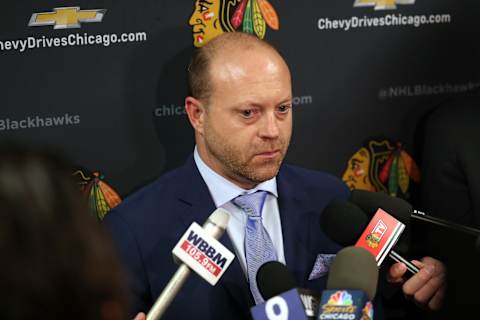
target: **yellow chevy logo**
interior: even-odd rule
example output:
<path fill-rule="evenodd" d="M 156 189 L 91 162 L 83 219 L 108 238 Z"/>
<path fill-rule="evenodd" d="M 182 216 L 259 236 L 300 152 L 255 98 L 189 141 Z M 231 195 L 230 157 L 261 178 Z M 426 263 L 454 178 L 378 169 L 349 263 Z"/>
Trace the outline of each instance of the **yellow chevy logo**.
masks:
<path fill-rule="evenodd" d="M 376 10 L 381 10 L 396 9 L 396 5 L 398 4 L 403 5 L 414 4 L 416 0 L 356 0 L 354 4 L 354 7 L 369 7 L 374 6 L 375 11 Z"/>
<path fill-rule="evenodd" d="M 101 22 L 106 12 L 106 9 L 102 9 L 80 10 L 80 7 L 64 7 L 60 8 L 54 8 L 53 12 L 37 13 L 32 14 L 31 18 L 27 26 L 44 26 L 53 25 L 55 30 L 56 29 L 81 28 L 81 23 Z"/>

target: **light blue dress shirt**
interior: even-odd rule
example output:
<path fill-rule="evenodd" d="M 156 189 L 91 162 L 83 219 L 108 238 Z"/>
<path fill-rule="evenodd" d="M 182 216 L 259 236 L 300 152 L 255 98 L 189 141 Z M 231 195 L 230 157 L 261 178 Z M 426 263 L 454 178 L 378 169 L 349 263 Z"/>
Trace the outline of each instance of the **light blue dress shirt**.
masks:
<path fill-rule="evenodd" d="M 227 228 L 227 232 L 233 244 L 235 250 L 236 256 L 246 276 L 245 239 L 245 230 L 247 219 L 246 214 L 230 201 L 240 195 L 256 192 L 258 190 L 263 190 L 268 192 L 262 212 L 263 223 L 275 247 L 276 253 L 279 261 L 285 264 L 285 260 L 281 222 L 277 200 L 278 196 L 277 190 L 276 177 L 258 184 L 254 189 L 246 190 L 234 184 L 214 171 L 203 162 L 195 146 L 194 155 L 194 160 L 199 171 L 208 188 L 210 193 L 217 208 L 221 207 L 230 213 L 230 218 Z"/>

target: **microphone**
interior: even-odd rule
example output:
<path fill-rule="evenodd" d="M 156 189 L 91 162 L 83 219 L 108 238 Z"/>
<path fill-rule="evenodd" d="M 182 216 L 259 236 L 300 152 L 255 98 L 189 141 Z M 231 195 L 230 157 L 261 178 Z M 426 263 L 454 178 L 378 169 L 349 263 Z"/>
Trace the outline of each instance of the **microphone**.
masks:
<path fill-rule="evenodd" d="M 361 208 L 368 214 L 372 214 L 376 212 L 379 207 L 393 215 L 399 220 L 406 224 L 411 220 L 414 220 L 443 227 L 452 230 L 479 237 L 480 235 L 480 230 L 475 228 L 470 227 L 450 222 L 446 220 L 427 215 L 423 212 L 413 209 L 412 205 L 403 199 L 392 197 L 382 192 L 373 192 L 354 189 L 351 193 L 350 200 Z"/>
<path fill-rule="evenodd" d="M 394 227 L 399 225 L 394 221 L 395 219 L 382 210 L 378 213 L 389 226 L 387 229 L 384 222 L 377 215 L 370 221 L 364 211 L 354 204 L 345 200 L 335 199 L 325 208 L 320 218 L 321 228 L 330 239 L 345 247 L 353 245 L 360 245 L 371 251 L 377 260 L 379 267 L 386 255 L 397 262 L 402 262 L 407 266 L 407 270 L 414 274 L 420 270 L 417 267 L 392 249 L 400 235 L 402 230 L 398 230 Z M 367 238 L 369 245 L 377 245 L 374 249 L 360 244 Z M 390 229 L 387 234 L 380 233 L 388 229 Z"/>
<path fill-rule="evenodd" d="M 308 319 L 315 319 L 314 314 L 316 310 L 316 305 L 312 303 L 313 297 L 309 295 L 310 290 L 305 290 L 303 294 L 298 293 L 302 289 L 296 289 L 297 285 L 292 275 L 283 264 L 277 261 L 271 261 L 262 265 L 257 272 L 256 278 L 259 291 L 266 302 L 251 308 L 251 313 L 254 320 L 276 320 L 280 319 L 289 320 L 307 320 L 307 314 L 310 314 Z M 317 300 L 318 296 L 314 294 Z"/>
<path fill-rule="evenodd" d="M 271 261 L 262 265 L 259 269 L 256 276 L 258 289 L 265 301 L 273 297 L 281 294 L 292 289 L 296 289 L 300 297 L 306 315 L 308 319 L 315 319 L 315 315 L 318 307 L 320 295 L 311 289 L 298 288 L 295 280 L 285 265 L 277 261 Z"/>
<path fill-rule="evenodd" d="M 265 263 L 258 269 L 256 277 L 258 289 L 265 301 L 284 292 L 293 289 L 297 287 L 296 281 L 293 276 L 288 270 L 286 266 L 282 263 L 277 261 L 270 261 Z"/>
<path fill-rule="evenodd" d="M 217 240 L 223 235 L 228 224 L 230 214 L 225 210 L 218 207 L 209 217 L 202 227 L 195 222 L 190 226 L 172 251 L 174 258 L 174 262 L 181 264 L 146 316 L 146 320 L 157 320 L 162 316 L 187 279 L 192 270 L 214 286 L 233 260 L 235 256 Z"/>
<path fill-rule="evenodd" d="M 362 248 L 349 246 L 343 249 L 338 252 L 330 267 L 329 275 L 327 281 L 327 290 L 322 291 L 321 302 L 321 306 L 319 311 L 318 320 L 333 319 L 360 319 L 364 320 L 369 319 L 373 319 L 373 306 L 371 302 L 374 298 L 376 293 L 378 278 L 378 268 L 375 257 L 368 251 Z"/>

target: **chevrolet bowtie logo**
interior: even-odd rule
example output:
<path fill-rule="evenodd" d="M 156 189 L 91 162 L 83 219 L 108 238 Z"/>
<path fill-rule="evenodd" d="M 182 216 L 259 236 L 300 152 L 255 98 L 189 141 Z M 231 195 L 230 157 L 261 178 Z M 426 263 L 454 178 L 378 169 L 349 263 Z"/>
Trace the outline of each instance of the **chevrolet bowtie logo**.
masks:
<path fill-rule="evenodd" d="M 376 10 L 381 10 L 396 9 L 396 5 L 398 4 L 403 5 L 414 4 L 416 0 L 356 0 L 354 4 L 354 7 L 365 7 L 374 6 L 375 11 Z"/>
<path fill-rule="evenodd" d="M 80 7 L 63 7 L 61 8 L 53 8 L 54 12 L 36 13 L 32 14 L 30 21 L 29 20 L 28 26 L 44 26 L 53 25 L 55 30 L 56 29 L 81 28 L 81 23 L 101 22 L 107 9 L 102 9 L 80 10 Z"/>

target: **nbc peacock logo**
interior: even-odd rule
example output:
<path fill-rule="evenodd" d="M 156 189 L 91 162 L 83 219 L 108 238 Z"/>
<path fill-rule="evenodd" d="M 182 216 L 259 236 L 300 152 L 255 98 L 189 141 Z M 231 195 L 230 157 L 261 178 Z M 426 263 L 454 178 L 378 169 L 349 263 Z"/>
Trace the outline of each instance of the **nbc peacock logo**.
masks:
<path fill-rule="evenodd" d="M 352 295 L 345 291 L 338 291 L 333 294 L 329 297 L 328 303 L 329 305 L 342 306 L 349 306 L 353 304 Z"/>
<path fill-rule="evenodd" d="M 337 319 L 354 319 L 350 317 L 355 315 L 357 307 L 353 303 L 353 299 L 351 294 L 344 290 L 339 290 L 331 294 L 327 302 L 321 306 L 323 316 L 324 315 L 330 315 L 334 314 L 340 316 L 342 316 Z"/>
<path fill-rule="evenodd" d="M 192 28 L 193 42 L 195 47 L 200 47 L 204 45 L 209 41 L 217 36 L 226 32 L 231 32 L 240 31 L 256 35 L 259 39 L 264 39 L 267 31 L 267 26 L 274 30 L 279 30 L 280 24 L 276 10 L 268 0 L 196 0 L 193 13 L 190 18 L 189 23 Z"/>

